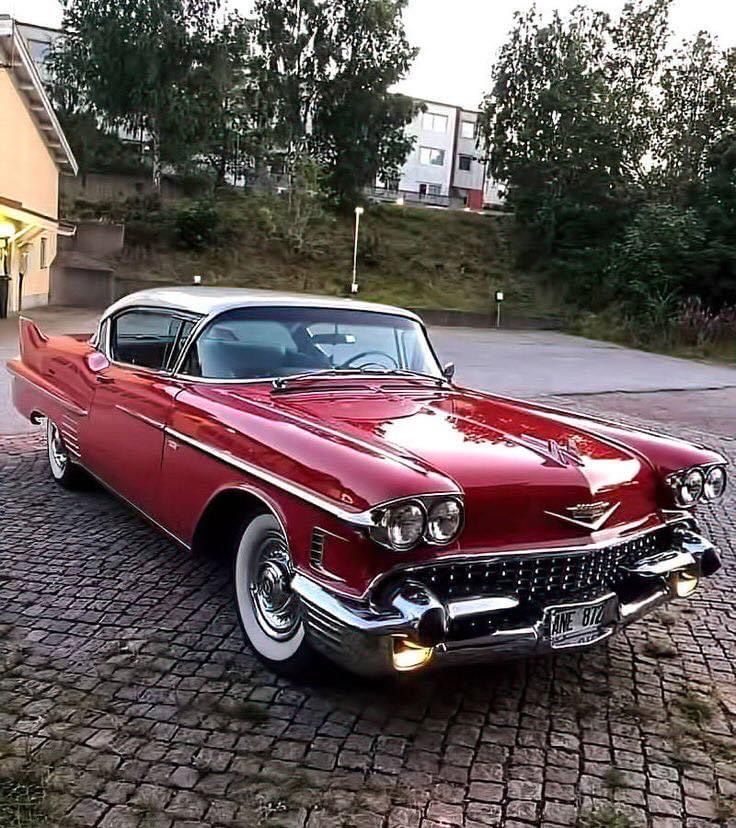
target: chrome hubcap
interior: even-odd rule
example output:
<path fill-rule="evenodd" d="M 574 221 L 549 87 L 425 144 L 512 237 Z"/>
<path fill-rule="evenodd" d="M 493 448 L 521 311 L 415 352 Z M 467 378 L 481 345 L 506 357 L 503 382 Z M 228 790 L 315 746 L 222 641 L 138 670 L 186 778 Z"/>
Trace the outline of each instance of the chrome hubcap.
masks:
<path fill-rule="evenodd" d="M 68 462 L 68 454 L 63 442 L 61 435 L 58 428 L 54 423 L 49 423 L 49 450 L 52 460 L 62 474 Z"/>
<path fill-rule="evenodd" d="M 300 621 L 298 600 L 290 588 L 290 574 L 288 552 L 280 535 L 274 533 L 264 541 L 254 560 L 254 574 L 250 588 L 256 615 L 264 632 L 274 639 L 283 640 L 293 634 Z"/>

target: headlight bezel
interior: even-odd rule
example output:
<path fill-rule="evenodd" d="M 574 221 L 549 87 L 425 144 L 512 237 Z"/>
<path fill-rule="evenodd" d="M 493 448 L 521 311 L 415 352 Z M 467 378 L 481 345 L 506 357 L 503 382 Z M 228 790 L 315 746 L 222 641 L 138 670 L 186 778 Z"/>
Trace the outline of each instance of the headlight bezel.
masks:
<path fill-rule="evenodd" d="M 671 492 L 676 506 L 683 509 L 692 509 L 703 503 L 715 503 L 723 497 L 728 487 L 727 463 L 715 462 L 714 463 L 700 464 L 687 467 L 671 474 L 666 477 L 666 482 Z M 700 475 L 702 482 L 699 489 L 693 499 L 688 501 L 682 494 L 687 478 L 696 475 Z M 723 483 L 720 493 L 714 496 L 706 495 L 708 482 L 712 473 L 717 470 L 723 474 Z"/>
<path fill-rule="evenodd" d="M 372 538 L 378 544 L 395 552 L 403 553 L 411 550 L 422 544 L 433 546 L 447 546 L 457 540 L 464 526 L 465 514 L 463 498 L 455 494 L 440 495 L 422 495 L 398 499 L 380 505 L 371 510 L 371 524 L 368 529 Z M 415 541 L 410 544 L 395 545 L 391 540 L 387 529 L 388 517 L 394 510 L 400 509 L 408 505 L 417 505 L 423 514 L 423 523 L 422 528 Z M 459 517 L 457 529 L 453 534 L 445 539 L 433 537 L 429 530 L 429 518 L 430 512 L 441 504 L 449 501 L 453 502 L 459 508 Z"/>

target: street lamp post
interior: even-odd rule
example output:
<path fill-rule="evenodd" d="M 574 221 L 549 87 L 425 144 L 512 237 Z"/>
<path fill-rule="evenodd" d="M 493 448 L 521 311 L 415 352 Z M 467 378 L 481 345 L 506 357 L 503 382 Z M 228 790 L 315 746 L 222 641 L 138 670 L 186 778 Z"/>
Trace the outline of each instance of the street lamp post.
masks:
<path fill-rule="evenodd" d="M 357 294 L 359 290 L 359 286 L 357 280 L 357 260 L 360 217 L 364 214 L 364 208 L 358 205 L 355 209 L 355 221 L 354 244 L 353 267 L 351 289 L 351 294 Z"/>
<path fill-rule="evenodd" d="M 15 233 L 15 225 L 10 222 L 4 221 L 0 221 L 0 318 L 6 318 L 8 314 L 8 306 L 10 290 L 10 275 L 9 271 L 10 245 L 10 241 Z"/>

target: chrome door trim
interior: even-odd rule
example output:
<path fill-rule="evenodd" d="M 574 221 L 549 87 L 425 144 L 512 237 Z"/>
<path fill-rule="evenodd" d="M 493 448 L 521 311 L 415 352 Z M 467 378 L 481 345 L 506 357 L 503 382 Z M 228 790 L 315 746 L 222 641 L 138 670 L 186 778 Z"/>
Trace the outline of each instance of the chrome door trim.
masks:
<path fill-rule="evenodd" d="M 148 417 L 138 412 L 133 411 L 119 404 L 115 404 L 114 408 L 131 417 L 139 420 L 149 425 L 158 430 L 162 430 L 165 428 L 165 424 Z"/>

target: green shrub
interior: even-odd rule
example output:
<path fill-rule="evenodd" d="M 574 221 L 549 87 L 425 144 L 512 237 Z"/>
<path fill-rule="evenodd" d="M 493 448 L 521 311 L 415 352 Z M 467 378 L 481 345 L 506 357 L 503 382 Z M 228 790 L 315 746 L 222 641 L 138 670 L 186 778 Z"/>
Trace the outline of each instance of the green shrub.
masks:
<path fill-rule="evenodd" d="M 174 220 L 174 234 L 177 245 L 183 249 L 202 250 L 217 243 L 220 220 L 217 210 L 211 202 L 198 201 L 177 210 Z"/>

